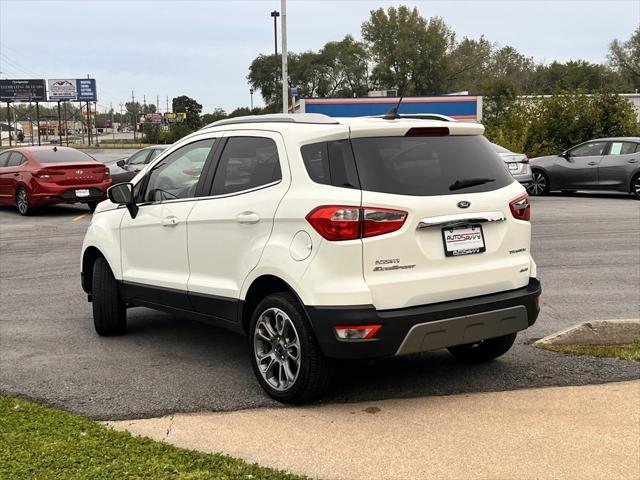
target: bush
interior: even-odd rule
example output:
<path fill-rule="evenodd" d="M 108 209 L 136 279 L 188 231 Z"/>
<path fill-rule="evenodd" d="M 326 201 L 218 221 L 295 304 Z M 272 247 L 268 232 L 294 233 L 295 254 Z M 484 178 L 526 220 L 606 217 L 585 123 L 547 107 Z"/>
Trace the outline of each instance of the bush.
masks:
<path fill-rule="evenodd" d="M 640 126 L 631 103 L 623 97 L 608 93 L 590 94 L 558 94 L 547 97 L 534 97 L 512 101 L 498 118 L 488 118 L 485 124 L 487 138 L 513 151 L 525 153 L 531 157 L 554 154 L 561 152 L 576 144 L 598 137 L 639 135 Z"/>

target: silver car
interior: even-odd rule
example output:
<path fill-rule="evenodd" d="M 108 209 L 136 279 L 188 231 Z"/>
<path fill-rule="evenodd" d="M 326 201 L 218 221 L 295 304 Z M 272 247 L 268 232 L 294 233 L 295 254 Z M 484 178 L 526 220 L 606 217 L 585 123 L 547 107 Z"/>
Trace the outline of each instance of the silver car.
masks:
<path fill-rule="evenodd" d="M 492 143 L 492 146 L 494 150 L 502 159 L 506 164 L 509 171 L 516 180 L 525 186 L 530 184 L 532 181 L 532 173 L 529 164 L 529 159 L 525 154 L 512 152 L 502 146 Z"/>
<path fill-rule="evenodd" d="M 573 192 L 577 190 L 602 190 L 626 192 L 634 194 L 636 198 L 640 199 L 640 137 L 616 137 L 590 140 L 573 147 L 558 155 L 534 158 L 530 160 L 533 177 L 532 183 L 528 186 L 528 190 L 531 195 L 543 195 L 553 190 L 560 190 L 564 192 Z"/>

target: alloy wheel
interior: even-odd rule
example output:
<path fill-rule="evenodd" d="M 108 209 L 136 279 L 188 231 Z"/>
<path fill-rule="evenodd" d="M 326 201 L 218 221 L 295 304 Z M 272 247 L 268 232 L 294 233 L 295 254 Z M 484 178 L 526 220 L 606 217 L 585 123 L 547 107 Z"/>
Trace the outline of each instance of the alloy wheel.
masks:
<path fill-rule="evenodd" d="M 633 186 L 635 195 L 638 198 L 640 198 L 640 175 L 637 175 L 635 179 L 634 188 Z"/>
<path fill-rule="evenodd" d="M 285 391 L 291 388 L 296 381 L 300 372 L 301 352 L 299 337 L 292 320 L 284 311 L 278 308 L 272 307 L 262 312 L 256 324 L 254 335 L 254 354 L 258 368 L 264 380 L 270 384 L 273 388 L 279 391 Z"/>
<path fill-rule="evenodd" d="M 529 192 L 533 195 L 542 195 L 546 191 L 547 185 L 547 180 L 544 174 L 537 172 L 533 172 L 532 177 L 532 183 L 528 187 Z"/>
<path fill-rule="evenodd" d="M 20 188 L 17 193 L 16 199 L 17 207 L 20 213 L 24 215 L 29 209 L 29 204 L 27 192 L 22 188 Z"/>

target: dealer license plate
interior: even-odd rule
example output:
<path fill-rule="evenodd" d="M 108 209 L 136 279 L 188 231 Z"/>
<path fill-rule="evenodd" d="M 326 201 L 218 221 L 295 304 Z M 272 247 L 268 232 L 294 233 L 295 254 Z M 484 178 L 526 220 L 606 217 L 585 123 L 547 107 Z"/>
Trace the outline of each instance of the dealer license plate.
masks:
<path fill-rule="evenodd" d="M 89 189 L 79 189 L 74 191 L 77 197 L 88 197 L 90 196 L 90 192 Z"/>
<path fill-rule="evenodd" d="M 446 229 L 442 229 L 442 233 L 444 245 L 445 255 L 449 257 L 481 253 L 486 250 L 485 245 L 482 227 L 481 225 L 472 225 L 465 227 Z"/>
<path fill-rule="evenodd" d="M 508 166 L 509 170 L 512 171 L 517 171 L 518 169 L 519 168 L 517 163 L 509 163 Z"/>

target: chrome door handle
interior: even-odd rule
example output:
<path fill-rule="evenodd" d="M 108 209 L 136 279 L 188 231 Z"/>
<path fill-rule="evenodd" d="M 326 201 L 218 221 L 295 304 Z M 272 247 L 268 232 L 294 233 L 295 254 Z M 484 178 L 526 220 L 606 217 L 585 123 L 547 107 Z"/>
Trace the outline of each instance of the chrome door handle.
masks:
<path fill-rule="evenodd" d="M 19 176 L 19 174 L 20 173 L 16 172 L 12 175 L 17 176 Z"/>
<path fill-rule="evenodd" d="M 483 212 L 466 214 L 457 214 L 440 216 L 428 217 L 421 219 L 417 228 L 420 229 L 434 227 L 453 227 L 478 223 L 505 221 L 506 217 L 502 212 Z"/>
<path fill-rule="evenodd" d="M 598 162 L 589 162 L 588 165 L 593 166 L 598 164 Z"/>
<path fill-rule="evenodd" d="M 237 215 L 236 219 L 238 223 L 249 224 L 254 224 L 259 222 L 260 221 L 260 217 L 257 213 L 253 212 L 244 212 Z"/>
<path fill-rule="evenodd" d="M 165 227 L 174 227 L 178 225 L 179 221 L 177 217 L 173 216 L 169 216 L 162 219 L 162 225 Z"/>
<path fill-rule="evenodd" d="M 638 161 L 638 159 L 632 159 L 628 160 L 628 163 L 637 163 Z"/>

